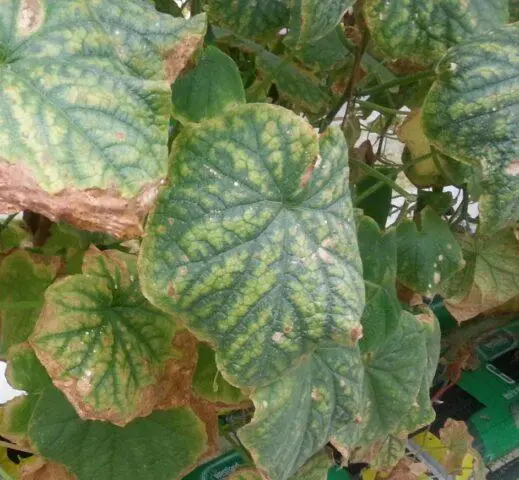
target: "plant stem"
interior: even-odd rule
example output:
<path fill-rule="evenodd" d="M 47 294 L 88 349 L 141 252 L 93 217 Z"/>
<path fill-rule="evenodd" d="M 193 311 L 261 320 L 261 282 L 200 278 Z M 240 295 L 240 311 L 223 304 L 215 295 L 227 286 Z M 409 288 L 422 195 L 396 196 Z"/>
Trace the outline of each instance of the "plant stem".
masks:
<path fill-rule="evenodd" d="M 401 115 L 406 113 L 401 111 L 400 110 L 386 107 L 385 107 L 372 102 L 366 101 L 357 101 L 358 104 L 365 107 L 370 108 L 377 111 L 394 115 Z"/>
<path fill-rule="evenodd" d="M 14 480 L 1 466 L 0 469 L 0 476 L 1 480 Z"/>
<path fill-rule="evenodd" d="M 0 233 L 8 227 L 8 226 L 18 213 L 14 213 L 14 214 L 9 215 L 1 225 L 0 223 Z"/>
<path fill-rule="evenodd" d="M 28 449 L 23 448 L 15 444 L 13 444 L 9 442 L 0 440 L 0 447 L 9 448 L 14 450 L 31 454 L 34 454 L 34 452 Z"/>
<path fill-rule="evenodd" d="M 356 93 L 357 96 L 363 96 L 371 94 L 380 92 L 393 87 L 405 85 L 415 83 L 423 79 L 432 78 L 436 75 L 434 71 L 428 70 L 429 71 L 419 72 L 415 74 L 403 77 L 400 77 L 393 80 L 377 86 L 370 87 L 363 89 L 359 89 Z"/>
<path fill-rule="evenodd" d="M 371 175 L 392 188 L 394 190 L 401 194 L 404 198 L 409 199 L 411 194 L 401 187 L 395 182 L 388 177 L 377 170 L 377 169 L 370 166 L 365 163 L 354 158 L 350 159 L 350 161 Z"/>
<path fill-rule="evenodd" d="M 191 4 L 190 11 L 192 17 L 198 14 L 201 10 L 200 1 L 198 0 L 191 0 Z"/>

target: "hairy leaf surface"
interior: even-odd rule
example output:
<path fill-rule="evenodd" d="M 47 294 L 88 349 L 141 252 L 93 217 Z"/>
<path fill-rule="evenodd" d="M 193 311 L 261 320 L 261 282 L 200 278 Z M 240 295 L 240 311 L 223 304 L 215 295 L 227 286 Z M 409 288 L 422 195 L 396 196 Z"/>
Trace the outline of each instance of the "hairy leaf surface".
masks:
<path fill-rule="evenodd" d="M 172 319 L 155 308 L 141 294 L 136 272 L 136 257 L 112 250 L 102 253 L 92 249 L 86 256 L 82 274 L 70 276 L 54 284 L 45 292 L 45 304 L 31 338 L 31 342 L 38 356 L 49 372 L 54 382 L 67 396 L 82 418 L 109 420 L 122 426 L 135 417 L 149 414 L 154 404 L 155 384 L 161 373 L 165 361 L 171 353 L 171 344 L 174 328 Z"/>
<path fill-rule="evenodd" d="M 122 236 L 133 236 L 142 233 L 141 222 L 156 196 L 158 185 L 167 173 L 167 132 L 169 116 L 170 84 L 184 67 L 192 53 L 202 42 L 206 27 L 204 15 L 187 21 L 158 13 L 151 2 L 131 0 L 84 2 L 80 0 L 5 0 L 0 3 L 0 159 L 0 211 L 32 210 L 53 219 L 62 219 L 81 227 L 110 232 Z"/>
<path fill-rule="evenodd" d="M 392 59 L 404 58 L 422 64 L 429 65 L 440 59 L 448 48 L 465 40 L 475 33 L 484 31 L 500 26 L 508 20 L 508 0 L 468 0 L 464 1 L 452 0 L 399 0 L 393 1 L 367 0 L 364 5 L 365 16 L 373 38 L 381 50 Z"/>
<path fill-rule="evenodd" d="M 442 281 L 446 281 L 465 265 L 459 243 L 447 224 L 437 215 L 431 207 L 426 207 L 420 214 L 420 228 L 412 220 L 403 220 L 396 229 L 397 237 L 398 280 L 409 289 L 424 294 L 430 292 L 437 291 Z"/>
<path fill-rule="evenodd" d="M 347 148 L 340 130 L 331 129 L 319 139 L 310 125 L 289 111 L 270 105 L 246 105 L 232 110 L 222 116 L 185 129 L 175 142 L 172 152 L 171 188 L 164 188 L 149 222 L 139 258 L 143 292 L 153 303 L 166 311 L 182 313 L 188 326 L 216 347 L 218 367 L 233 385 L 256 387 L 274 381 L 305 354 L 315 349 L 317 342 L 329 339 L 348 345 L 357 330 L 364 303 L 364 290 L 348 183 Z"/>
<path fill-rule="evenodd" d="M 51 385 L 44 391 L 37 405 L 32 418 L 29 432 L 31 440 L 44 457 L 65 465 L 81 480 L 127 480 L 133 478 L 164 480 L 182 477 L 196 462 L 205 450 L 206 436 L 202 422 L 187 408 L 155 412 L 147 417 L 134 420 L 123 428 L 107 422 L 89 421 L 81 420 L 63 394 Z"/>
<path fill-rule="evenodd" d="M 516 140 L 519 115 L 519 24 L 512 24 L 475 37 L 454 48 L 442 59 L 437 68 L 438 77 L 425 101 L 423 109 L 423 124 L 425 132 L 433 144 L 447 154 L 459 160 L 481 166 L 483 171 L 482 194 L 480 201 L 481 218 L 480 227 L 482 233 L 491 233 L 505 226 L 514 224 L 519 218 L 519 145 Z"/>
<path fill-rule="evenodd" d="M 239 71 L 233 60 L 216 47 L 208 46 L 194 68 L 176 80 L 173 86 L 173 116 L 184 122 L 198 122 L 203 119 L 220 115 L 225 108 L 245 102 L 245 93 Z"/>

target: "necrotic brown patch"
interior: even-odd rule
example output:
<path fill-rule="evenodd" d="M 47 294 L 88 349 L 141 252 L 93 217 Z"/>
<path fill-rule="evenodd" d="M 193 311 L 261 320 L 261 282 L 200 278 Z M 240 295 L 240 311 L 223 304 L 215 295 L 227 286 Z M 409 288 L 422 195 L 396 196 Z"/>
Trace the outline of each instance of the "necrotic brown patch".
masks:
<path fill-rule="evenodd" d="M 18 32 L 21 37 L 25 37 L 30 35 L 40 29 L 44 20 L 44 9 L 40 0 L 22 0 L 20 3 L 20 8 L 18 18 Z"/>

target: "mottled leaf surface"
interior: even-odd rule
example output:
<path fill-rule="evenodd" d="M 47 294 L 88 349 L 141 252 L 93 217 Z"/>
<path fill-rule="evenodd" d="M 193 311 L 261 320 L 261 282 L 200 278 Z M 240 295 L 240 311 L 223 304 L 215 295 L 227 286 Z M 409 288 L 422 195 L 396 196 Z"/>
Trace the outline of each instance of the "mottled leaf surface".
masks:
<path fill-rule="evenodd" d="M 398 280 L 409 289 L 424 294 L 430 292 L 437 291 L 441 282 L 447 280 L 464 266 L 463 255 L 458 241 L 447 225 L 431 207 L 426 207 L 420 214 L 420 226 L 410 220 L 403 220 L 396 229 L 397 239 Z"/>
<path fill-rule="evenodd" d="M 209 118 L 220 115 L 228 107 L 245 102 L 245 94 L 239 70 L 233 60 L 216 47 L 209 46 L 204 51 L 194 68 L 176 80 L 173 86 L 173 116 L 183 122 L 198 122 L 205 118 Z"/>
<path fill-rule="evenodd" d="M 401 314 L 401 308 L 397 296 L 395 286 L 396 282 L 397 262 L 396 234 L 394 230 L 383 234 L 374 220 L 363 215 L 357 225 L 360 252 L 363 266 L 366 294 L 366 304 L 362 318 L 362 323 L 364 335 L 361 341 L 363 347 L 369 349 L 384 342 L 398 325 Z"/>
<path fill-rule="evenodd" d="M 137 416 L 149 414 L 153 407 L 155 392 L 154 385 L 161 374 L 164 363 L 171 353 L 171 344 L 174 328 L 172 319 L 155 308 L 141 294 L 136 271 L 136 257 L 113 250 L 102 253 L 93 249 L 85 257 L 82 274 L 70 276 L 54 284 L 45 292 L 45 304 L 31 338 L 31 342 L 38 356 L 49 372 L 54 382 L 67 396 L 81 417 L 106 420 L 123 425 Z"/>
<path fill-rule="evenodd" d="M 440 59 L 448 48 L 465 40 L 475 33 L 484 31 L 500 26 L 508 20 L 508 0 L 399 0 L 393 1 L 367 0 L 364 5 L 365 16 L 373 38 L 380 49 L 392 59 L 404 58 L 419 63 L 429 65 Z"/>
<path fill-rule="evenodd" d="M 230 2 L 227 0 L 204 0 L 204 8 L 212 22 L 219 26 L 228 28 L 240 35 L 256 38 L 267 37 L 273 37 L 283 27 L 287 26 L 289 18 L 289 9 L 285 0 L 238 0 Z"/>
<path fill-rule="evenodd" d="M 515 236 L 512 229 L 504 229 L 489 237 L 474 237 L 467 235 L 461 235 L 459 239 L 467 265 L 442 287 L 442 295 L 446 298 L 445 305 L 453 316 L 459 321 L 467 320 L 485 311 L 503 304 L 519 294 L 519 241 Z"/>
<path fill-rule="evenodd" d="M 480 225 L 481 233 L 491 233 L 507 225 L 514 224 L 519 218 L 519 146 L 516 140 L 519 117 L 519 24 L 505 25 L 488 33 L 474 37 L 449 51 L 437 67 L 438 77 L 425 101 L 423 109 L 423 127 L 431 142 L 448 155 L 460 160 L 482 166 L 483 171 L 482 194 L 480 201 L 481 220 Z"/>
<path fill-rule="evenodd" d="M 340 22 L 347 9 L 353 5 L 354 0 L 292 0 L 291 5 L 290 32 L 286 41 L 298 47 L 306 43 L 316 42 L 330 33 Z"/>
<path fill-rule="evenodd" d="M 3 0 L 0 4 L 0 84 L 0 211 L 32 210 L 53 219 L 62 219 L 80 226 L 126 236 L 142 233 L 141 220 L 152 204 L 158 185 L 167 172 L 167 135 L 170 100 L 170 84 L 180 72 L 193 52 L 202 42 L 206 27 L 204 15 L 187 21 L 158 13 L 150 1 L 129 0 L 84 2 L 80 0 Z"/>
<path fill-rule="evenodd" d="M 256 408 L 254 417 L 251 423 L 240 430 L 239 437 L 252 455 L 257 467 L 267 472 L 270 478 L 285 479 L 296 472 L 311 456 L 325 445 L 328 441 L 343 425 L 355 422 L 359 415 L 361 394 L 364 373 L 359 347 L 345 347 L 331 344 L 320 348 L 311 356 L 277 382 L 256 391 L 252 396 Z"/>
<path fill-rule="evenodd" d="M 291 480 L 327 480 L 329 470 L 334 463 L 329 453 L 323 450 L 316 454 L 301 467 L 291 478 Z"/>
<path fill-rule="evenodd" d="M 163 480 L 182 477 L 197 461 L 205 450 L 206 436 L 202 422 L 187 408 L 155 412 L 147 417 L 134 420 L 123 428 L 107 422 L 89 421 L 81 420 L 63 394 L 51 385 L 44 391 L 37 405 L 32 418 L 29 432 L 31 440 L 44 457 L 65 465 L 70 470 L 81 480 L 127 480 L 133 478 Z"/>
<path fill-rule="evenodd" d="M 279 107 L 266 105 L 246 105 L 232 110 L 218 118 L 185 128 L 173 145 L 171 187 L 162 191 L 155 210 L 149 220 L 139 259 L 142 284 L 145 295 L 156 305 L 166 311 L 182 313 L 187 326 L 216 347 L 218 365 L 225 378 L 235 385 L 256 387 L 274 381 L 305 354 L 315 349 L 317 342 L 329 339 L 348 345 L 357 329 L 364 304 L 364 290 L 348 183 L 347 148 L 340 130 L 331 129 L 319 139 L 309 124 L 293 113 Z"/>
<path fill-rule="evenodd" d="M 32 331 L 43 303 L 43 295 L 46 289 L 55 279 L 61 266 L 61 260 L 56 257 L 46 257 L 21 250 L 12 253 L 3 259 L 0 264 L 0 357 L 5 358 L 10 347 L 26 340 Z"/>

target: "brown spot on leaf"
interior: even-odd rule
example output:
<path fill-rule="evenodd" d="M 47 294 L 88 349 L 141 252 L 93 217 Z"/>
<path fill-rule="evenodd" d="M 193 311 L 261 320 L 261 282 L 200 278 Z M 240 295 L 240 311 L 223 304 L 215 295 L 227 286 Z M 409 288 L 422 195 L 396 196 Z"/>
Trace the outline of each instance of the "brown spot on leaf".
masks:
<path fill-rule="evenodd" d="M 126 135 L 122 132 L 117 132 L 116 131 L 115 136 L 118 141 L 122 141 L 126 139 Z"/>
<path fill-rule="evenodd" d="M 183 71 L 191 57 L 201 45 L 204 37 L 203 35 L 194 35 L 194 34 L 184 39 L 181 44 L 176 44 L 174 48 L 165 52 L 164 57 L 166 79 L 169 84 L 172 84 L 175 80 Z"/>
<path fill-rule="evenodd" d="M 20 3 L 20 7 L 18 19 L 18 32 L 21 37 L 25 37 L 35 32 L 41 28 L 44 20 L 44 10 L 40 0 L 22 0 Z"/>
<path fill-rule="evenodd" d="M 54 462 L 48 461 L 41 457 L 35 456 L 28 462 L 23 462 L 20 471 L 20 480 L 74 480 L 76 477 L 72 474 L 63 466 Z"/>
<path fill-rule="evenodd" d="M 299 186 L 301 189 L 305 189 L 307 186 L 313 174 L 314 170 L 314 165 L 312 164 L 305 170 L 300 179 Z"/>
<path fill-rule="evenodd" d="M 350 335 L 351 341 L 355 344 L 361 339 L 363 338 L 363 328 L 360 324 L 359 326 L 353 327 L 351 330 Z"/>
<path fill-rule="evenodd" d="M 167 295 L 175 300 L 175 301 L 178 300 L 179 296 L 176 290 L 175 286 L 171 281 L 168 285 L 167 291 Z"/>
<path fill-rule="evenodd" d="M 513 176 L 518 176 L 519 174 L 519 159 L 516 159 L 511 162 L 505 169 L 505 171 L 508 175 Z"/>
<path fill-rule="evenodd" d="M 4 213 L 11 213 L 28 210 L 42 214 L 54 222 L 66 222 L 84 230 L 104 232 L 119 238 L 132 238 L 143 234 L 142 221 L 153 204 L 158 192 L 159 182 L 154 183 L 144 186 L 135 198 L 124 198 L 114 189 L 101 190 L 97 189 L 78 190 L 69 188 L 56 193 L 50 193 L 41 189 L 26 167 L 9 163 L 0 156 L 0 211 Z"/>

